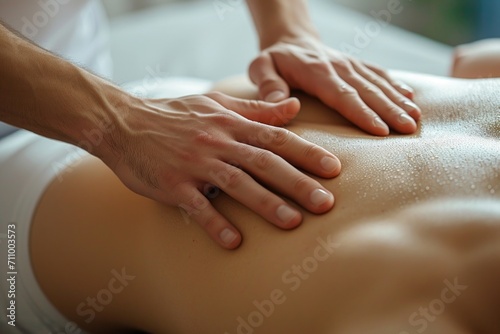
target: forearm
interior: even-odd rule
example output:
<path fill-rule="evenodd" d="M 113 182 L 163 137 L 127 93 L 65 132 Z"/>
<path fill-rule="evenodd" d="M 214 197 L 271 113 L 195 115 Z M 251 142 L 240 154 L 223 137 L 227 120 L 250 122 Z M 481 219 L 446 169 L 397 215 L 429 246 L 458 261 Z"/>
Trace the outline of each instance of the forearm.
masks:
<path fill-rule="evenodd" d="M 111 84 L 100 78 L 36 46 L 16 35 L 0 24 L 0 61 L 2 72 L 0 79 L 0 98 L 2 102 L 0 109 L 0 120 L 15 126 L 29 130 L 44 136 L 78 145 L 87 140 L 86 134 L 99 132 L 100 142 L 82 147 L 99 156 L 108 154 L 110 149 L 110 143 L 113 133 L 103 133 L 106 125 L 108 129 L 118 129 L 114 125 L 121 120 L 117 115 L 118 105 L 127 95 Z"/>
<path fill-rule="evenodd" d="M 304 36 L 313 36 L 318 37 L 318 34 L 311 21 L 309 16 L 307 2 L 306 0 L 246 0 L 251 13 L 259 38 L 261 50 L 284 38 L 292 38 Z"/>

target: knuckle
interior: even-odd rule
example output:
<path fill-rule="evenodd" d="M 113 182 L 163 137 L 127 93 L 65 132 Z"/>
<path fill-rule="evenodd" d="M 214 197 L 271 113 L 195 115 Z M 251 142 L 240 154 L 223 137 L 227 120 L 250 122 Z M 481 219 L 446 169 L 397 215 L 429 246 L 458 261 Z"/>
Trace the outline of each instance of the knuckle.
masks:
<path fill-rule="evenodd" d="M 275 203 L 276 198 L 274 197 L 277 197 L 270 192 L 266 192 L 259 197 L 259 206 L 263 211 L 267 211 L 270 210 L 273 206 L 274 201 Z"/>
<path fill-rule="evenodd" d="M 185 99 L 177 98 L 176 99 L 172 99 L 167 103 L 169 103 L 169 107 L 175 110 L 187 112 L 191 109 L 189 104 L 189 100 Z"/>
<path fill-rule="evenodd" d="M 217 125 L 224 128 L 231 128 L 235 126 L 237 121 L 236 116 L 229 112 L 220 111 L 215 113 L 212 116 L 212 121 Z"/>
<path fill-rule="evenodd" d="M 342 73 L 347 73 L 352 72 L 353 68 L 350 62 L 351 61 L 340 59 L 342 60 L 335 60 L 333 63 L 333 65 L 336 71 Z"/>
<path fill-rule="evenodd" d="M 218 219 L 217 215 L 211 215 L 205 219 L 201 221 L 200 220 L 200 225 L 206 229 L 207 230 L 211 230 L 215 227 L 217 226 Z"/>
<path fill-rule="evenodd" d="M 265 70 L 268 61 L 265 56 L 261 54 L 251 62 L 248 68 L 248 71 L 250 75 L 250 79 L 253 83 L 258 84 L 265 80 L 267 75 Z"/>
<path fill-rule="evenodd" d="M 357 96 L 358 95 L 358 91 L 349 85 L 343 84 L 338 87 L 338 93 L 340 94 L 340 98 L 343 99 L 350 99 Z"/>
<path fill-rule="evenodd" d="M 276 86 L 276 79 L 270 76 L 271 75 L 266 75 L 266 77 L 264 77 L 260 80 L 259 85 L 260 90 L 262 91 L 269 92 L 274 90 Z"/>
<path fill-rule="evenodd" d="M 251 137 L 250 143 L 251 142 L 253 146 L 266 147 L 273 144 L 276 137 L 276 130 L 281 129 L 279 128 L 275 128 L 271 126 L 260 124 L 256 135 Z"/>
<path fill-rule="evenodd" d="M 199 157 L 200 156 L 192 152 L 186 150 L 182 150 L 178 152 L 179 159 L 183 161 L 183 163 L 187 163 L 192 164 L 198 162 Z"/>
<path fill-rule="evenodd" d="M 314 61 L 310 61 L 308 65 L 311 71 L 317 73 L 329 73 L 331 69 L 330 64 L 324 61 L 323 61 L 316 59 L 312 60 Z"/>
<path fill-rule="evenodd" d="M 225 141 L 222 140 L 217 136 L 205 131 L 201 131 L 194 135 L 194 136 L 193 140 L 195 144 L 200 146 L 201 147 L 207 147 L 207 146 L 215 148 L 224 148 L 226 144 L 225 145 Z M 192 152 L 190 152 L 186 151 L 181 153 L 187 158 L 194 156 L 198 156 Z"/>
<path fill-rule="evenodd" d="M 292 133 L 288 130 L 281 128 L 273 128 L 271 133 L 273 140 L 273 144 L 279 147 L 281 147 L 287 145 L 291 139 L 292 135 Z"/>
<path fill-rule="evenodd" d="M 209 204 L 207 199 L 203 196 L 197 194 L 197 195 L 191 197 L 187 202 L 187 206 L 190 208 L 191 208 L 197 212 L 201 210 L 203 210 L 208 207 Z"/>
<path fill-rule="evenodd" d="M 264 56 L 262 55 L 260 55 L 254 59 L 250 64 L 249 66 L 249 70 L 252 71 L 253 69 L 258 68 L 264 65 L 266 61 Z"/>
<path fill-rule="evenodd" d="M 293 190 L 297 193 L 301 193 L 306 189 L 309 187 L 310 180 L 307 176 L 303 175 L 302 175 L 298 177 L 297 177 L 293 183 Z"/>
<path fill-rule="evenodd" d="M 248 145 L 241 144 L 237 144 L 234 146 L 238 156 L 244 157 L 246 161 L 251 162 L 255 158 L 254 149 L 252 146 Z"/>
<path fill-rule="evenodd" d="M 229 188 L 236 188 L 238 187 L 244 182 L 245 178 L 245 174 L 240 170 L 236 168 L 232 168 L 227 171 L 227 178 L 226 187 Z"/>
<path fill-rule="evenodd" d="M 265 150 L 260 150 L 260 152 L 256 153 L 255 163 L 256 167 L 262 170 L 266 170 L 271 168 L 273 164 L 274 156 L 274 154 L 269 151 Z"/>
<path fill-rule="evenodd" d="M 366 94 L 373 95 L 379 95 L 383 93 L 381 89 L 374 85 L 377 83 L 373 82 L 373 84 L 371 84 L 365 85 L 363 89 Z"/>
<path fill-rule="evenodd" d="M 265 107 L 261 101 L 259 100 L 251 99 L 253 100 L 248 100 L 249 106 L 252 110 L 260 110 L 264 108 Z"/>
<path fill-rule="evenodd" d="M 310 145 L 306 147 L 304 151 L 304 157 L 307 159 L 311 159 L 323 153 L 321 148 L 317 145 Z"/>

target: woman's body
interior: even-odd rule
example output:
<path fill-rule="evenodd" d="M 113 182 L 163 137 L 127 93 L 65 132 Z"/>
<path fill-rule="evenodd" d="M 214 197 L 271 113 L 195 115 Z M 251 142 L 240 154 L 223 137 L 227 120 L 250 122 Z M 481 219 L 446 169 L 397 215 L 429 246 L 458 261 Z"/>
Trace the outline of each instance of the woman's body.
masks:
<path fill-rule="evenodd" d="M 500 309 L 499 267 L 500 253 L 500 137 L 498 81 L 463 81 L 406 74 L 403 78 L 417 89 L 417 101 L 424 109 L 421 127 L 415 135 L 378 138 L 366 135 L 320 104 L 305 99 L 301 115 L 287 128 L 335 153 L 343 163 L 343 173 L 335 179 L 320 182 L 337 196 L 334 209 L 325 215 L 317 216 L 304 212 L 305 220 L 299 228 L 287 232 L 272 226 L 228 197 L 221 195 L 212 200 L 214 206 L 236 224 L 246 238 L 234 254 L 218 247 L 178 209 L 168 208 L 129 192 L 101 162 L 89 157 L 65 174 L 63 182 L 54 181 L 47 189 L 38 206 L 31 231 L 31 256 L 36 277 L 48 297 L 65 316 L 92 331 L 106 332 L 116 329 L 137 329 L 158 333 L 417 333 L 425 329 L 429 333 L 497 333 L 500 329 L 497 315 Z M 230 82 L 218 88 L 236 95 L 249 96 L 256 93 L 247 84 Z M 122 273 L 122 287 L 109 284 L 118 271 Z"/>
<path fill-rule="evenodd" d="M 500 77 L 500 39 L 489 39 L 476 41 L 472 43 L 458 46 L 455 50 L 451 74 L 453 77 L 474 79 L 481 78 L 489 78 Z"/>
<path fill-rule="evenodd" d="M 231 99 L 221 94 L 201 95 L 156 101 L 135 97 L 97 76 L 37 46 L 0 22 L 0 99 L 4 101 L 0 108 L 0 121 L 47 137 L 80 146 L 103 161 L 134 192 L 168 205 L 181 206 L 195 196 L 203 201 L 204 209 L 192 219 L 206 228 L 208 234 L 223 247 L 234 250 L 242 240 L 239 231 L 204 199 L 203 185 L 211 182 L 212 176 L 206 173 L 213 167 L 227 170 L 243 179 L 238 188 L 218 186 L 231 196 L 247 192 L 256 195 L 235 197 L 272 223 L 284 228 L 296 226 L 302 219 L 302 215 L 263 186 L 275 187 L 312 212 L 323 213 L 333 207 L 333 196 L 311 179 L 301 192 L 293 192 L 287 187 L 298 177 L 305 178 L 290 165 L 295 160 L 303 160 L 317 169 L 301 165 L 304 170 L 322 177 L 332 177 L 338 174 L 340 166 L 336 158 L 319 149 L 315 157 L 306 158 L 295 155 L 287 162 L 294 145 L 309 146 L 301 150 L 310 152 L 312 145 L 296 137 L 284 147 L 268 143 L 265 148 L 241 143 L 237 140 L 255 132 L 271 131 L 268 109 L 280 110 L 281 125 L 298 112 L 298 103 L 289 97 L 290 88 L 301 89 L 318 98 L 369 133 L 386 137 L 391 129 L 404 133 L 414 133 L 421 110 L 412 101 L 412 88 L 389 77 L 384 70 L 353 58 L 324 45 L 309 18 L 307 0 L 246 0 L 259 38 L 260 52 L 249 68 L 249 77 L 259 86 L 260 98 L 268 101 L 257 103 Z M 64 4 L 53 2 L 39 10 L 34 6 L 14 6 L 4 14 L 27 38 L 39 37 L 39 43 L 54 51 L 68 51 L 63 56 L 86 65 L 109 65 L 108 58 L 100 58 L 95 62 L 91 60 L 106 39 L 92 39 L 92 43 L 80 43 L 79 34 L 100 36 L 97 31 L 104 19 L 97 0 L 67 0 Z M 238 170 L 226 160 L 240 159 L 241 150 L 251 150 L 254 155 L 273 155 L 274 169 L 281 179 L 269 177 L 270 183 L 258 184 L 248 175 L 258 173 L 258 166 L 249 164 Z M 266 207 L 258 206 L 252 198 L 267 196 L 272 203 Z M 99 144 L 89 143 L 86 137 L 89 132 L 100 137 Z M 209 140 L 212 135 L 227 144 L 221 151 L 219 143 Z M 81 18 L 81 24 L 72 25 L 70 17 Z M 61 10 L 54 20 L 48 20 L 48 14 Z M 213 3 L 219 15 L 224 5 Z M 88 24 L 86 10 L 96 22 Z M 38 31 L 33 22 L 45 28 Z M 259 123 L 247 121 L 258 118 Z M 190 158 L 184 151 L 191 151 Z"/>

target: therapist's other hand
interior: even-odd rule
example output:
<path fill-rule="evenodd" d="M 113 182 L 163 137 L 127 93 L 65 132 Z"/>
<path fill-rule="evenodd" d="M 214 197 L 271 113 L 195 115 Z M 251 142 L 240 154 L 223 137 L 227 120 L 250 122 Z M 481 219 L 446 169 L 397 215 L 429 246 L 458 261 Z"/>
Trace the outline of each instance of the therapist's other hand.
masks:
<path fill-rule="evenodd" d="M 118 134 L 113 142 L 114 151 L 110 159 L 102 158 L 131 190 L 165 204 L 181 207 L 190 218 L 200 224 L 213 239 L 225 248 L 232 249 L 237 247 L 242 239 L 239 231 L 213 207 L 209 200 L 212 191 L 218 188 L 280 228 L 288 229 L 296 227 L 302 220 L 301 213 L 268 188 L 292 199 L 311 212 L 322 213 L 332 208 L 334 200 L 333 195 L 315 180 L 298 170 L 294 166 L 319 176 L 329 178 L 336 176 L 340 171 L 340 162 L 334 155 L 283 128 L 271 125 L 284 125 L 298 113 L 301 104 L 294 97 L 277 103 L 238 99 L 214 92 L 203 95 L 196 95 L 173 99 L 146 100 L 133 98 L 126 111 Z"/>
<path fill-rule="evenodd" d="M 327 47 L 314 37 L 297 37 L 293 38 L 285 38 L 265 48 L 249 67 L 249 75 L 251 79 L 259 88 L 259 98 L 271 102 L 280 101 L 290 96 L 290 89 L 299 89 L 320 99 L 323 103 L 336 110 L 346 118 L 362 129 L 371 134 L 383 136 L 389 134 L 389 128 L 402 133 L 414 133 L 417 127 L 416 122 L 421 114 L 419 107 L 412 102 L 413 90 L 405 84 L 392 79 L 386 72 L 378 67 L 364 63 L 338 51 Z"/>

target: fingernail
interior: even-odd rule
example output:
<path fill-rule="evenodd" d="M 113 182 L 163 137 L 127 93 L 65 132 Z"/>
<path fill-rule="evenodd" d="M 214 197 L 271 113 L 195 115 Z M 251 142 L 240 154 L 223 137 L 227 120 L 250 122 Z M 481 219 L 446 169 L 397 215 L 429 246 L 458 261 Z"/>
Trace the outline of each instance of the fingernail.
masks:
<path fill-rule="evenodd" d="M 326 156 L 321 159 L 320 163 L 323 169 L 327 172 L 332 172 L 336 171 L 339 167 L 339 162 L 338 160 L 328 156 Z"/>
<path fill-rule="evenodd" d="M 389 129 L 387 125 L 383 122 L 381 118 L 377 117 L 375 117 L 372 123 L 374 127 L 379 128 L 385 130 L 383 131 L 389 133 Z"/>
<path fill-rule="evenodd" d="M 399 88 L 404 91 L 408 94 L 413 94 L 414 92 L 414 91 L 411 87 L 406 84 L 401 84 L 400 83 Z"/>
<path fill-rule="evenodd" d="M 398 120 L 399 123 L 404 125 L 407 124 L 415 124 L 414 120 L 407 114 L 404 113 L 399 115 Z"/>
<path fill-rule="evenodd" d="M 277 215 L 281 221 L 288 224 L 289 223 L 298 216 L 298 213 L 287 205 L 282 205 L 278 207 L 277 212 L 276 210 Z"/>
<path fill-rule="evenodd" d="M 286 96 L 284 92 L 279 90 L 277 90 L 270 93 L 265 97 L 265 101 L 270 102 L 277 102 L 281 101 L 286 98 Z"/>
<path fill-rule="evenodd" d="M 310 197 L 311 201 L 314 205 L 319 206 L 331 200 L 332 196 L 332 195 L 322 189 L 317 189 L 312 192 Z"/>
<path fill-rule="evenodd" d="M 414 102 L 406 100 L 403 104 L 408 107 L 414 110 L 419 110 L 419 108 Z"/>
<path fill-rule="evenodd" d="M 219 236 L 222 241 L 227 245 L 231 244 L 237 237 L 237 234 L 235 233 L 231 230 L 227 228 L 225 228 L 220 234 Z"/>

